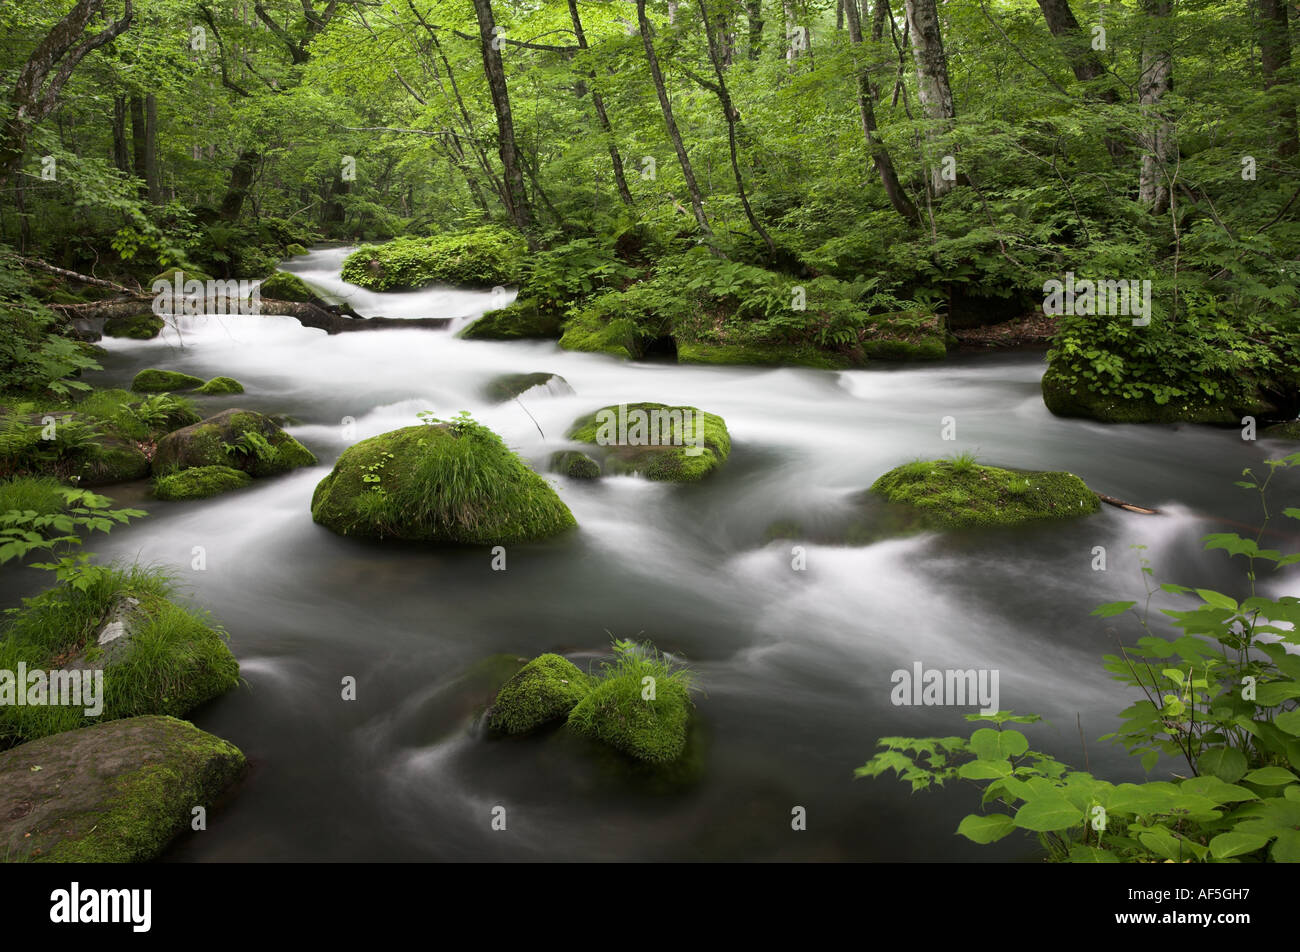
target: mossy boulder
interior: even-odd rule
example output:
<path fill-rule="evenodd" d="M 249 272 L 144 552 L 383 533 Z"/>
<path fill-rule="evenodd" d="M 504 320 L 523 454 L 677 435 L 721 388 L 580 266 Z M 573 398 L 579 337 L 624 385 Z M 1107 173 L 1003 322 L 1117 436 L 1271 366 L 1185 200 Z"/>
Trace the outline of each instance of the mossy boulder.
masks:
<path fill-rule="evenodd" d="M 938 529 L 1016 525 L 1039 520 L 1069 518 L 1096 512 L 1100 507 L 1099 499 L 1078 476 L 1064 472 L 1017 471 L 962 461 L 915 461 L 885 473 L 870 487 L 870 492 L 911 510 L 918 527 Z"/>
<path fill-rule="evenodd" d="M 1237 405 L 1235 401 L 1213 400 L 1206 398 L 1175 398 L 1161 405 L 1152 397 L 1129 398 L 1099 391 L 1092 381 L 1079 377 L 1075 378 L 1056 363 L 1050 363 L 1042 378 L 1041 385 L 1044 402 L 1048 410 L 1057 416 L 1090 419 L 1111 423 L 1165 423 L 1188 422 L 1214 424 L 1239 424 L 1242 414 L 1263 415 L 1275 410 L 1272 404 L 1261 398 L 1246 405 Z"/>
<path fill-rule="evenodd" d="M 575 451 L 561 451 L 552 455 L 550 467 L 552 471 L 577 479 L 595 479 L 601 476 L 601 465 L 594 459 L 586 454 Z"/>
<path fill-rule="evenodd" d="M 678 363 L 693 364 L 772 366 L 798 366 L 819 369 L 846 369 L 862 365 L 864 361 L 847 355 L 823 350 L 808 344 L 747 343 L 726 343 L 698 340 L 686 341 L 680 340 L 676 343 Z"/>
<path fill-rule="evenodd" d="M 539 540 L 553 536 L 575 525 L 574 517 L 549 484 L 506 447 L 498 435 L 478 423 L 459 423 L 411 426 L 364 440 L 345 450 L 330 474 L 317 485 L 312 502 L 313 520 L 339 534 L 379 539 L 388 538 L 410 541 L 493 544 Z"/>
<path fill-rule="evenodd" d="M 262 281 L 258 289 L 259 297 L 269 299 L 305 303 L 323 303 L 320 297 L 297 275 L 282 271 L 278 271 Z"/>
<path fill-rule="evenodd" d="M 142 340 L 153 339 L 161 332 L 165 325 L 164 319 L 150 312 L 146 312 L 127 317 L 113 317 L 106 320 L 103 329 L 103 334 L 110 337 Z"/>
<path fill-rule="evenodd" d="M 79 485 L 90 487 L 104 486 L 146 478 L 151 470 L 151 464 L 145 453 L 133 441 L 112 436 L 104 436 L 83 455 L 77 475 Z"/>
<path fill-rule="evenodd" d="M 647 699 L 641 678 L 634 680 L 615 675 L 595 682 L 569 713 L 567 725 L 579 734 L 602 742 L 637 760 L 659 765 L 672 763 L 680 758 L 686 748 L 693 706 L 687 687 L 677 681 L 660 679 L 656 681 L 654 699 Z"/>
<path fill-rule="evenodd" d="M 721 466 L 729 456 L 731 445 L 726 425 L 721 417 L 687 406 L 668 406 L 656 403 L 638 403 L 606 407 L 576 421 L 568 435 L 570 439 L 600 447 L 601 467 L 606 473 L 643 475 L 652 480 L 679 482 L 697 481 Z"/>
<path fill-rule="evenodd" d="M 159 441 L 153 462 L 153 473 L 158 476 L 166 476 L 176 470 L 203 467 L 229 467 L 241 470 L 254 477 L 274 476 L 299 467 L 316 465 L 316 457 L 300 443 L 263 414 L 236 408 L 232 408 L 197 423 L 172 432 Z"/>
<path fill-rule="evenodd" d="M 520 298 L 503 308 L 489 311 L 460 331 L 459 336 L 465 339 L 496 340 L 537 339 L 559 339 L 563 332 L 564 317 L 562 312 L 554 308 L 541 305 L 535 298 Z"/>
<path fill-rule="evenodd" d="M 631 319 L 621 318 L 607 320 L 604 314 L 594 307 L 585 307 L 566 320 L 559 342 L 560 347 L 571 351 L 602 353 L 626 359 L 632 359 L 640 355 L 639 339 L 640 333 L 636 324 Z"/>
<path fill-rule="evenodd" d="M 204 382 L 201 378 L 180 372 L 149 368 L 137 373 L 132 382 L 131 389 L 136 392 L 153 393 L 192 390 L 203 386 Z"/>
<path fill-rule="evenodd" d="M 531 373 L 504 374 L 491 380 L 484 389 L 484 396 L 495 403 L 506 402 L 532 389 L 544 387 L 552 394 L 573 394 L 574 390 L 563 377 L 552 373 L 537 372 Z"/>
<path fill-rule="evenodd" d="M 241 394 L 245 392 L 243 385 L 235 379 L 225 376 L 217 376 L 206 382 L 198 389 L 199 393 L 206 395 L 220 395 Z"/>
<path fill-rule="evenodd" d="M 142 716 L 108 722 L 32 741 L 0 754 L 0 857 L 8 861 L 125 863 L 155 860 L 175 838 L 191 826 L 194 807 L 214 808 L 245 769 L 245 757 L 236 747 L 185 722 L 166 716 Z"/>
<path fill-rule="evenodd" d="M 285 254 L 290 257 L 301 256 L 308 254 L 308 250 L 304 245 L 295 242 L 286 246 L 285 250 Z"/>
<path fill-rule="evenodd" d="M 1296 420 L 1285 423 L 1277 424 L 1265 428 L 1259 433 L 1260 437 L 1269 439 L 1300 440 L 1300 420 Z"/>
<path fill-rule="evenodd" d="M 486 287 L 511 285 L 518 279 L 521 264 L 528 254 L 527 241 L 518 234 L 496 226 L 486 226 L 474 230 L 425 238 L 404 237 L 379 245 L 364 245 L 345 260 L 342 270 L 342 280 L 376 291 L 416 289 L 434 284 Z"/>
<path fill-rule="evenodd" d="M 178 471 L 157 480 L 154 487 L 155 498 L 168 501 L 183 501 L 207 498 L 248 485 L 253 478 L 247 473 L 227 466 L 203 466 Z"/>
<path fill-rule="evenodd" d="M 507 734 L 521 734 L 551 722 L 564 719 L 591 687 L 591 679 L 572 663 L 558 655 L 548 653 L 533 659 L 520 670 L 501 688 L 487 717 L 490 729 Z"/>

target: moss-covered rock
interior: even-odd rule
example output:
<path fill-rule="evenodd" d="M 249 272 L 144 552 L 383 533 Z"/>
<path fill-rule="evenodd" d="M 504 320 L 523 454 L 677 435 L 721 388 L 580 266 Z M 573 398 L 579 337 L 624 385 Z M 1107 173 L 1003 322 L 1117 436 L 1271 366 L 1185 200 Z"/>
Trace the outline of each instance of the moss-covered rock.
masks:
<path fill-rule="evenodd" d="M 368 538 L 389 538 L 414 541 L 493 544 L 546 539 L 575 525 L 574 517 L 549 484 L 506 447 L 497 434 L 473 421 L 408 427 L 366 439 L 344 451 L 330 474 L 317 485 L 312 502 L 313 520 L 337 533 Z"/>
<path fill-rule="evenodd" d="M 637 327 L 631 320 L 623 319 L 606 320 L 603 314 L 593 308 L 589 307 L 580 310 L 566 321 L 559 343 L 562 348 L 573 351 L 603 353 L 626 359 L 632 359 L 640 355 L 638 340 L 640 333 Z"/>
<path fill-rule="evenodd" d="M 110 337 L 143 340 L 156 338 L 165 326 L 164 320 L 151 312 L 145 312 L 128 317 L 113 317 L 106 320 L 103 330 L 103 334 Z"/>
<path fill-rule="evenodd" d="M 211 276 L 196 269 L 186 270 L 175 268 L 170 270 L 164 271 L 150 279 L 146 287 L 151 288 L 153 284 L 163 281 L 175 286 L 178 276 L 182 287 L 185 282 L 193 280 L 204 282 L 213 280 Z"/>
<path fill-rule="evenodd" d="M 638 403 L 606 407 L 576 421 L 568 436 L 573 440 L 599 446 L 602 457 L 601 466 L 606 473 L 625 474 L 638 473 L 652 480 L 681 482 L 697 481 L 725 463 L 731 448 L 729 435 L 723 418 L 691 407 L 646 403 Z"/>
<path fill-rule="evenodd" d="M 77 474 L 79 484 L 88 487 L 96 487 L 142 479 L 149 475 L 151 468 L 149 459 L 140 447 L 132 441 L 105 435 L 84 454 Z"/>
<path fill-rule="evenodd" d="M 928 360 L 943 359 L 947 353 L 946 341 L 947 335 L 942 318 L 935 314 L 923 312 L 899 312 L 869 317 L 865 322 L 860 345 L 869 358 L 877 360 Z"/>
<path fill-rule="evenodd" d="M 376 291 L 416 289 L 433 284 L 446 284 L 477 287 L 503 286 L 512 284 L 518 279 L 520 267 L 528 252 L 527 240 L 517 234 L 497 226 L 487 226 L 469 231 L 425 238 L 409 237 L 399 238 L 382 245 L 364 245 L 347 258 L 342 269 L 342 280 Z"/>
<path fill-rule="evenodd" d="M 305 303 L 323 303 L 320 297 L 298 276 L 289 272 L 277 271 L 262 281 L 258 287 L 259 297 L 269 299 Z"/>
<path fill-rule="evenodd" d="M 4 791 L 6 809 L 0 811 L 0 858 L 10 861 L 141 863 L 158 857 L 174 838 L 189 828 L 197 805 L 211 810 L 245 770 L 245 756 L 233 745 L 171 716 L 143 716 L 103 723 L 41 739 L 0 753 L 0 790 Z"/>
<path fill-rule="evenodd" d="M 243 385 L 235 379 L 225 376 L 217 376 L 208 381 L 198 389 L 199 393 L 207 395 L 218 395 L 241 394 L 245 392 Z"/>
<path fill-rule="evenodd" d="M 131 384 L 131 389 L 136 392 L 152 393 L 191 390 L 201 387 L 204 383 L 201 378 L 180 372 L 149 368 L 138 372 Z"/>
<path fill-rule="evenodd" d="M 822 350 L 807 344 L 800 345 L 763 343 L 723 343 L 698 341 L 677 341 L 677 358 L 679 363 L 695 364 L 773 366 L 798 366 L 819 369 L 845 369 L 862 365 L 863 361 L 853 359 L 847 355 Z"/>
<path fill-rule="evenodd" d="M 1242 412 L 1266 413 L 1272 407 L 1263 405 L 1240 412 L 1228 403 L 1201 399 L 1172 400 L 1164 404 L 1157 403 L 1153 398 L 1127 399 L 1117 395 L 1100 393 L 1083 379 L 1071 381 L 1066 373 L 1050 364 L 1041 381 L 1044 402 L 1048 410 L 1058 416 L 1090 419 L 1113 423 L 1164 423 L 1187 422 L 1222 424 L 1238 423 Z"/>
<path fill-rule="evenodd" d="M 551 471 L 563 474 L 571 478 L 586 479 L 595 479 L 601 476 L 601 465 L 594 459 L 586 454 L 575 451 L 560 451 L 552 455 L 550 466 Z"/>
<path fill-rule="evenodd" d="M 573 389 L 563 377 L 553 373 L 538 372 L 532 373 L 505 374 L 495 378 L 483 389 L 486 398 L 496 403 L 506 402 L 534 388 L 545 387 L 553 394 L 573 394 Z"/>
<path fill-rule="evenodd" d="M 315 465 L 317 461 L 312 453 L 263 414 L 236 408 L 232 408 L 200 422 L 172 432 L 159 441 L 153 462 L 153 473 L 163 477 L 177 470 L 201 467 L 229 467 L 241 470 L 255 477 L 273 476 L 299 467 Z"/>
<path fill-rule="evenodd" d="M 1263 429 L 1259 434 L 1262 438 L 1290 440 L 1300 440 L 1300 419 L 1290 422 L 1272 425 Z"/>
<path fill-rule="evenodd" d="M 940 529 L 985 526 L 1015 525 L 1038 520 L 1067 518 L 1096 512 L 1100 506 L 1099 499 L 1078 476 L 1063 472 L 1016 471 L 977 464 L 968 460 L 939 460 L 908 463 L 888 472 L 875 481 L 869 491 L 891 502 L 907 506 L 914 512 L 919 527 Z"/>
<path fill-rule="evenodd" d="M 562 312 L 556 309 L 542 306 L 535 298 L 520 298 L 503 308 L 489 311 L 460 331 L 459 336 L 465 339 L 498 340 L 533 339 L 558 339 L 562 336 L 564 319 Z"/>
<path fill-rule="evenodd" d="M 502 687 L 488 715 L 488 724 L 491 729 L 508 734 L 525 733 L 545 724 L 564 719 L 591 687 L 591 679 L 572 663 L 558 655 L 547 653 L 530 661 Z"/>
<path fill-rule="evenodd" d="M 605 676 L 596 680 L 569 713 L 567 725 L 579 734 L 601 741 L 638 760 L 658 765 L 669 764 L 679 759 L 685 751 L 693 706 L 689 694 L 689 680 L 669 676 L 669 669 L 659 664 L 634 661 L 625 653 L 616 665 L 607 667 Z M 630 646 L 622 645 L 620 652 L 630 651 Z"/>
<path fill-rule="evenodd" d="M 227 466 L 206 466 L 180 470 L 155 481 L 154 494 L 158 499 L 169 501 L 183 501 L 207 498 L 248 485 L 253 478 L 247 473 Z"/>
<path fill-rule="evenodd" d="M 293 242 L 287 245 L 285 249 L 285 254 L 291 257 L 302 256 L 308 254 L 308 249 L 300 243 Z"/>

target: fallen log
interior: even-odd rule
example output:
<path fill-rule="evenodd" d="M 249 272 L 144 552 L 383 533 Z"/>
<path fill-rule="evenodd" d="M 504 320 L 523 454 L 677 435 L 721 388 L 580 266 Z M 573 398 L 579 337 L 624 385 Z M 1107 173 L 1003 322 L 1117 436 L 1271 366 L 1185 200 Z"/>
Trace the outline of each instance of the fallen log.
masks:
<path fill-rule="evenodd" d="M 1095 494 L 1101 501 L 1113 506 L 1129 511 L 1142 514 L 1160 514 L 1160 510 L 1138 506 L 1105 494 L 1097 492 Z"/>

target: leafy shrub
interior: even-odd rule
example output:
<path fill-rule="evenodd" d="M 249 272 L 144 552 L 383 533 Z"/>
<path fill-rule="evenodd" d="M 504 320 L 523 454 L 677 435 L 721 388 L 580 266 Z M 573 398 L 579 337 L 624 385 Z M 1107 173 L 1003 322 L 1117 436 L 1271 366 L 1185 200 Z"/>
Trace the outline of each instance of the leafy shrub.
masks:
<path fill-rule="evenodd" d="M 518 278 L 528 249 L 526 241 L 516 233 L 494 226 L 486 226 L 470 231 L 425 238 L 407 237 L 399 238 L 382 245 L 364 245 L 346 259 L 342 271 L 343 280 L 377 291 L 414 289 L 437 283 L 483 287 L 513 284 Z"/>

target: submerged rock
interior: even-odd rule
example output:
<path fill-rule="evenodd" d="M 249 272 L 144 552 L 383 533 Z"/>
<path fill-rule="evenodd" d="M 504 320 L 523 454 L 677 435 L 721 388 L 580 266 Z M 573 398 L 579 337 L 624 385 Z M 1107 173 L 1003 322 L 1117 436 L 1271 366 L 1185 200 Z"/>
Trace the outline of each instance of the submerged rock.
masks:
<path fill-rule="evenodd" d="M 163 716 L 143 716 L 113 721 L 46 737 L 0 753 L 0 856 L 10 861 L 141 863 L 158 857 L 176 836 L 190 828 L 195 806 L 211 809 L 245 769 L 245 757 L 236 747 L 181 720 Z"/>
<path fill-rule="evenodd" d="M 1064 472 L 1017 471 L 976 464 L 971 460 L 914 461 L 885 473 L 870 487 L 870 492 L 912 510 L 917 527 L 938 529 L 1021 524 L 1037 520 L 1069 518 L 1096 512 L 1101 507 L 1097 495 L 1077 476 Z"/>
<path fill-rule="evenodd" d="M 205 382 L 199 377 L 179 372 L 149 368 L 139 372 L 132 381 L 131 391 L 150 393 L 191 390 L 202 386 Z"/>
<path fill-rule="evenodd" d="M 575 525 L 574 517 L 550 485 L 504 445 L 499 436 L 478 423 L 461 421 L 408 427 L 367 439 L 347 449 L 316 489 L 312 501 L 313 520 L 339 534 L 379 539 L 390 538 L 413 541 L 498 544 L 546 539 Z"/>
<path fill-rule="evenodd" d="M 498 403 L 505 402 L 535 388 L 546 388 L 549 393 L 555 395 L 567 395 L 575 393 L 573 389 L 561 375 L 544 372 L 507 374 L 494 378 L 485 388 L 485 395 L 488 399 Z"/>
<path fill-rule="evenodd" d="M 236 408 L 232 408 L 200 422 L 172 432 L 159 441 L 153 463 L 154 475 L 165 476 L 176 470 L 203 467 L 229 467 L 241 470 L 256 478 L 275 475 L 300 467 L 315 465 L 317 461 L 312 453 L 263 414 Z"/>
<path fill-rule="evenodd" d="M 241 394 L 245 392 L 243 385 L 235 379 L 225 376 L 217 376 L 206 382 L 197 392 L 206 395 L 216 395 Z"/>
<path fill-rule="evenodd" d="M 592 680 L 572 663 L 558 655 L 548 653 L 531 660 L 501 688 L 487 717 L 490 729 L 507 734 L 525 733 L 545 724 L 564 719 L 590 689 Z"/>
<path fill-rule="evenodd" d="M 187 469 L 159 478 L 154 485 L 154 495 L 159 499 L 170 501 L 183 501 L 207 498 L 248 485 L 253 478 L 246 472 L 226 466 L 204 466 Z"/>
<path fill-rule="evenodd" d="M 1272 425 L 1260 431 L 1260 437 L 1269 439 L 1300 440 L 1300 419 L 1291 422 Z"/>
<path fill-rule="evenodd" d="M 552 455 L 550 467 L 552 471 L 574 478 L 583 479 L 598 479 L 601 474 L 601 467 L 595 459 L 583 453 L 575 451 L 560 451 Z"/>
<path fill-rule="evenodd" d="M 543 306 L 533 298 L 520 298 L 503 308 L 488 311 L 460 331 L 459 336 L 465 339 L 496 340 L 537 339 L 558 339 L 562 333 L 564 319 L 562 312 Z"/>
<path fill-rule="evenodd" d="M 638 403 L 606 407 L 576 421 L 568 435 L 570 439 L 600 447 L 601 467 L 606 473 L 641 474 L 652 480 L 680 482 L 697 481 L 725 463 L 731 448 L 729 435 L 723 418 L 691 407 L 681 406 L 672 407 L 656 403 Z"/>

